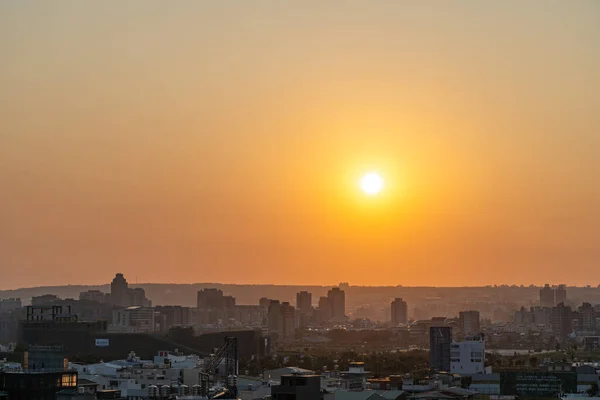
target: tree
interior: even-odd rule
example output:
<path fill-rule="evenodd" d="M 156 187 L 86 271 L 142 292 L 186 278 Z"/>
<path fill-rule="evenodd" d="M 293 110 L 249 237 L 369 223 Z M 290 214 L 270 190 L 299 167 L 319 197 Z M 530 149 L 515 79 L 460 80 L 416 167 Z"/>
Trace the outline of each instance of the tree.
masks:
<path fill-rule="evenodd" d="M 587 391 L 587 393 L 590 397 L 594 397 L 598 395 L 599 389 L 598 383 L 595 382 L 591 384 Z"/>
<path fill-rule="evenodd" d="M 461 388 L 468 389 L 470 386 L 472 382 L 472 377 L 470 376 L 465 376 L 461 377 Z"/>
<path fill-rule="evenodd" d="M 537 357 L 533 356 L 531 358 L 530 356 L 529 362 L 530 366 L 534 368 L 537 368 L 539 361 Z"/>

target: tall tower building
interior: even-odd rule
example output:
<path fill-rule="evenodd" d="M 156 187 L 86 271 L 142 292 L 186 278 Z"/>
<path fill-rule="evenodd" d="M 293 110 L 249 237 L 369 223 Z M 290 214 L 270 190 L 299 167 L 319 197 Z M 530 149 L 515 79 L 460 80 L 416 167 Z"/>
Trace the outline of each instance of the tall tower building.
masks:
<path fill-rule="evenodd" d="M 282 335 L 284 340 L 290 339 L 294 339 L 295 335 L 295 311 L 294 307 L 289 304 L 289 302 L 283 302 L 281 305 L 282 329 Z"/>
<path fill-rule="evenodd" d="M 450 371 L 451 365 L 450 366 L 452 337 L 452 328 L 445 326 L 432 326 L 429 331 L 430 341 L 430 368 L 436 371 Z"/>
<path fill-rule="evenodd" d="M 392 325 L 406 324 L 408 320 L 407 303 L 401 298 L 396 298 L 391 304 L 391 321 Z"/>
<path fill-rule="evenodd" d="M 551 288 L 549 284 L 546 284 L 540 291 L 540 303 L 541 307 L 554 307 L 555 303 L 555 292 L 553 288 Z"/>
<path fill-rule="evenodd" d="M 129 305 L 128 284 L 122 273 L 117 273 L 114 279 L 112 280 L 111 285 L 110 301 L 112 305 L 123 307 L 128 307 Z"/>
<path fill-rule="evenodd" d="M 480 315 L 479 311 L 471 310 L 469 311 L 461 311 L 459 314 L 459 324 L 462 334 L 468 335 L 477 334 L 481 332 L 480 327 Z"/>
<path fill-rule="evenodd" d="M 345 292 L 339 288 L 335 287 L 328 291 L 328 297 L 327 295 L 329 305 L 331 318 L 333 321 L 342 322 L 346 320 L 345 307 Z"/>
<path fill-rule="evenodd" d="M 555 304 L 557 305 L 561 303 L 566 303 L 567 299 L 567 294 L 566 285 L 562 284 L 556 288 L 555 293 Z"/>
<path fill-rule="evenodd" d="M 306 291 L 302 291 L 296 294 L 296 308 L 300 313 L 305 314 L 310 314 L 312 311 L 312 294 Z"/>

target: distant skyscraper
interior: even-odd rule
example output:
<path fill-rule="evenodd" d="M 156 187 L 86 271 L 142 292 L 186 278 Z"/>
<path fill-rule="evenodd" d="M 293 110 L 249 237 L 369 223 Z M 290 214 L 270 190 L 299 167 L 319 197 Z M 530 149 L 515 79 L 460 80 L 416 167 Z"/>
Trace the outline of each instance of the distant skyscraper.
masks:
<path fill-rule="evenodd" d="M 394 325 L 402 324 L 406 324 L 408 320 L 407 303 L 401 298 L 396 298 L 391 304 L 391 323 Z"/>
<path fill-rule="evenodd" d="M 330 321 L 331 317 L 329 301 L 328 297 L 323 296 L 319 298 L 318 306 L 315 312 L 315 320 L 318 322 L 326 322 Z"/>
<path fill-rule="evenodd" d="M 289 302 L 284 302 L 281 304 L 282 324 L 282 333 L 283 339 L 294 339 L 295 335 L 295 310 L 293 306 L 291 306 Z"/>
<path fill-rule="evenodd" d="M 305 314 L 310 314 L 312 311 L 312 294 L 306 291 L 302 291 L 296 294 L 296 308 L 298 309 L 300 313 Z"/>
<path fill-rule="evenodd" d="M 472 310 L 470 311 L 461 311 L 459 314 L 459 325 L 462 333 L 466 335 L 472 334 L 476 334 L 480 333 L 480 315 L 479 311 Z"/>
<path fill-rule="evenodd" d="M 277 300 L 271 300 L 268 307 L 267 323 L 267 327 L 270 333 L 277 333 L 281 335 L 283 334 L 284 326 L 283 313 L 282 308 L 282 304 Z"/>
<path fill-rule="evenodd" d="M 451 346 L 452 342 L 452 331 L 451 327 L 441 326 L 442 327 L 435 326 L 431 327 L 429 332 L 430 336 L 430 367 L 436 371 L 450 371 Z"/>
<path fill-rule="evenodd" d="M 540 303 L 541 307 L 554 307 L 555 303 L 555 293 L 554 289 L 549 286 L 549 284 L 546 284 L 540 291 Z"/>
<path fill-rule="evenodd" d="M 212 324 L 218 322 L 218 320 L 223 320 L 233 316 L 235 308 L 235 299 L 231 296 L 224 296 L 221 290 L 214 288 L 206 288 L 197 292 L 197 299 L 198 319 L 200 324 Z"/>
<path fill-rule="evenodd" d="M 555 293 L 555 304 L 557 305 L 561 303 L 566 303 L 567 299 L 567 294 L 566 285 L 562 284 L 556 288 Z"/>
<path fill-rule="evenodd" d="M 122 273 L 117 273 L 111 284 L 110 303 L 116 306 L 125 307 L 129 307 L 128 284 Z"/>
<path fill-rule="evenodd" d="M 345 292 L 339 288 L 335 287 L 328 291 L 328 297 L 327 295 L 330 311 L 331 319 L 334 321 L 341 322 L 346 320 L 345 309 Z"/>
<path fill-rule="evenodd" d="M 564 338 L 572 332 L 573 314 L 572 310 L 570 306 L 565 306 L 561 303 L 552 309 L 551 316 L 551 322 L 554 335 L 561 338 Z"/>

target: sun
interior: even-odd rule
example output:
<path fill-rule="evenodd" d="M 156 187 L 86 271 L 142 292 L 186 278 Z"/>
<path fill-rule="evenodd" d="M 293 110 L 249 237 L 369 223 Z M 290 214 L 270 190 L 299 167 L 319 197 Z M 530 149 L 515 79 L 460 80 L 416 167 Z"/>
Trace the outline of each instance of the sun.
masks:
<path fill-rule="evenodd" d="M 360 187 L 364 193 L 371 196 L 376 195 L 381 192 L 384 186 L 384 181 L 381 175 L 375 172 L 369 172 L 362 177 L 360 183 Z"/>

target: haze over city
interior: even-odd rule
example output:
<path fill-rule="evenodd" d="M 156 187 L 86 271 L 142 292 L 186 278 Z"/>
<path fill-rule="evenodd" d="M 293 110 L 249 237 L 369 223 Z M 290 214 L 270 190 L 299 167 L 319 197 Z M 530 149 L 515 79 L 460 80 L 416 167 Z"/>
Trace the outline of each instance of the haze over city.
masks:
<path fill-rule="evenodd" d="M 265 2 L 206 1 L 169 3 L 151 0 L 142 2 L 0 2 L 0 194 L 0 289 L 73 284 L 107 284 L 119 270 L 132 282 L 192 283 L 201 282 L 313 285 L 472 286 L 494 284 L 539 284 L 598 285 L 592 273 L 600 260 L 600 186 L 599 182 L 600 114 L 600 3 L 595 1 L 409 2 L 389 1 Z"/>

